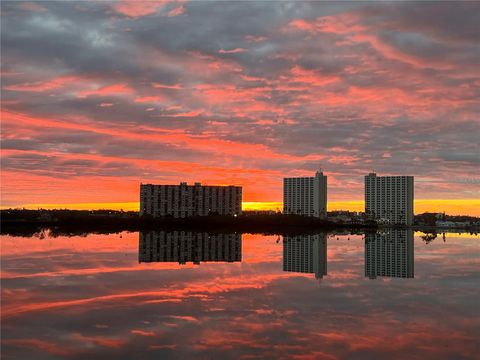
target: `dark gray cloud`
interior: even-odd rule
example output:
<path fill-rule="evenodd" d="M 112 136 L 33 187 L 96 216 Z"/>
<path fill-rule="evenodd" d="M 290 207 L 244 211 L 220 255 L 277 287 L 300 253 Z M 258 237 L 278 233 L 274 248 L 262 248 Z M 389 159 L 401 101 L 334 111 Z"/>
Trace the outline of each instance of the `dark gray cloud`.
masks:
<path fill-rule="evenodd" d="M 447 167 L 462 172 L 473 172 L 478 162 L 479 71 L 478 8 L 477 3 L 386 3 L 192 2 L 161 5 L 140 15 L 127 14 L 133 8 L 120 9 L 121 2 L 42 2 L 36 7 L 20 2 L 2 2 L 2 109 L 34 119 L 26 124 L 12 120 L 3 125 L 10 133 L 2 142 L 5 149 L 23 151 L 63 152 L 69 154 L 90 154 L 121 159 L 141 158 L 224 166 L 225 170 L 249 167 L 280 175 L 295 170 L 309 170 L 320 161 L 340 179 L 374 167 L 380 172 L 413 172 L 417 176 L 440 177 Z M 15 153 L 2 163 L 7 170 L 23 171 L 48 168 L 52 177 L 58 168 L 32 154 L 21 164 L 17 164 L 19 155 Z M 110 129 L 150 136 L 156 131 L 178 131 L 192 140 L 182 137 L 137 142 L 100 129 Z M 74 166 L 73 174 L 91 176 L 99 162 L 89 166 Z M 123 167 L 97 169 L 104 176 L 120 176 Z M 74 125 L 69 127 L 47 124 L 34 120 L 42 118 Z M 264 189 L 263 199 L 277 197 L 279 189 Z M 252 156 L 261 144 L 270 152 L 259 158 Z M 212 140 L 210 147 L 198 142 Z M 243 146 L 246 151 L 229 151 Z M 135 176 L 127 169 L 123 176 Z M 182 11 L 171 13 L 182 5 Z"/>

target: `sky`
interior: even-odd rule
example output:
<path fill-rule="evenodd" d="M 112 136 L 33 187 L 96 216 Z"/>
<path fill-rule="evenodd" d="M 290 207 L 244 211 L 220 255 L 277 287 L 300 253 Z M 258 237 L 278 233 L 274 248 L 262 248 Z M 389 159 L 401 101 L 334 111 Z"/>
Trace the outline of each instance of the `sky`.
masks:
<path fill-rule="evenodd" d="M 362 208 L 364 175 L 374 170 L 380 175 L 415 175 L 415 197 L 437 211 L 480 215 L 480 135 L 480 43 L 479 38 L 480 4 L 475 2 L 249 2 L 166 1 L 40 2 L 1 1 L 1 207 L 96 204 L 100 207 L 137 206 L 140 183 L 176 184 L 183 181 L 217 185 L 231 184 L 244 186 L 244 201 L 250 204 L 274 204 L 271 208 L 281 207 L 283 176 L 309 176 L 321 167 L 328 177 L 328 196 L 334 208 Z"/>

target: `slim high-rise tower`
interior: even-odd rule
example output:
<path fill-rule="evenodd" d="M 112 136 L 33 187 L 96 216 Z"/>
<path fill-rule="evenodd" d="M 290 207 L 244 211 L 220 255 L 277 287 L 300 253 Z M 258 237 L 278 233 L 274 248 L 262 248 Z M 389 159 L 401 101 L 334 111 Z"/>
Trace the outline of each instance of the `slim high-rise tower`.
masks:
<path fill-rule="evenodd" d="M 384 221 L 390 224 L 405 225 L 412 225 L 414 215 L 413 211 L 414 189 L 414 176 L 378 176 L 374 173 L 369 173 L 365 178 L 365 212 L 371 219 L 375 220 Z"/>
<path fill-rule="evenodd" d="M 327 213 L 327 177 L 320 171 L 316 172 L 315 177 L 284 178 L 284 214 L 292 214 L 325 218 Z"/>

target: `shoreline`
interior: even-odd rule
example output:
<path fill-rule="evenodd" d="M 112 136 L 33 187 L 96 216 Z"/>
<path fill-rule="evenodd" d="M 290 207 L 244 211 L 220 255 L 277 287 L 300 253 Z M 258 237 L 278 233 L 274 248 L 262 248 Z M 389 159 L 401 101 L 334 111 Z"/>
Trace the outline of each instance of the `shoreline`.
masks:
<path fill-rule="evenodd" d="M 145 231 L 160 230 L 173 231 L 177 230 L 219 233 L 256 233 L 282 235 L 299 234 L 306 234 L 337 231 L 364 232 L 368 233 L 390 229 L 409 229 L 426 233 L 461 232 L 479 233 L 480 228 L 476 226 L 452 228 L 445 228 L 422 225 L 404 226 L 380 225 L 372 221 L 347 223 L 340 223 L 322 219 L 295 215 L 269 214 L 242 215 L 237 217 L 216 215 L 182 218 L 164 217 L 160 218 L 140 217 L 135 212 L 119 212 L 105 211 L 101 212 L 60 210 L 47 211 L 37 210 L 20 210 L 18 211 L 1 211 L 0 234 L 13 235 L 31 235 L 48 229 L 54 233 L 61 234 L 110 233 L 117 233 L 125 231 Z"/>
<path fill-rule="evenodd" d="M 2 218 L 0 233 L 5 234 L 38 232 L 45 229 L 49 229 L 55 232 L 62 233 L 102 232 L 116 233 L 124 231 L 143 231 L 162 230 L 173 231 L 178 230 L 220 233 L 232 233 L 236 232 L 245 233 L 280 234 L 296 234 L 338 230 L 363 231 L 376 231 L 378 227 L 376 224 L 337 224 L 330 221 L 298 216 L 276 215 L 256 215 L 239 217 L 221 216 L 215 216 L 180 218 L 153 218 L 98 216 L 92 217 L 74 217 L 52 220 L 26 220 L 18 219 L 6 220 Z"/>

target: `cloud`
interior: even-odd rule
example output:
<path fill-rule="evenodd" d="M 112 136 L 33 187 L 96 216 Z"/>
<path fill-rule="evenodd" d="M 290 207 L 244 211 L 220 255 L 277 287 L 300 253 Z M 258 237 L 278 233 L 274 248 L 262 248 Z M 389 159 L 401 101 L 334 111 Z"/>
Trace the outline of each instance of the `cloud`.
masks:
<path fill-rule="evenodd" d="M 221 54 L 232 54 L 244 52 L 249 50 L 245 49 L 246 48 L 235 48 L 233 49 L 228 50 L 220 49 L 218 52 Z"/>
<path fill-rule="evenodd" d="M 47 11 L 47 9 L 37 2 L 22 2 L 17 5 L 21 8 L 21 9 L 36 12 L 43 12 Z"/>
<path fill-rule="evenodd" d="M 169 2 L 165 1 L 159 1 L 155 0 L 151 1 L 140 1 L 124 0 L 119 1 L 113 6 L 114 10 L 123 15 L 134 18 L 142 17 L 148 15 L 155 14 L 159 8 L 164 6 Z"/>
<path fill-rule="evenodd" d="M 184 6 L 183 5 L 179 5 L 181 6 L 178 6 L 169 11 L 167 16 L 172 17 L 178 16 L 184 14 L 186 10 Z"/>
<path fill-rule="evenodd" d="M 442 185 L 452 171 L 465 179 L 478 168 L 476 138 L 480 105 L 479 46 L 475 40 L 478 4 L 423 4 L 413 8 L 403 3 L 303 3 L 299 4 L 264 2 L 250 3 L 229 2 L 216 7 L 203 2 L 117 2 L 109 3 L 42 3 L 43 11 L 28 11 L 18 4 L 2 3 L 2 123 L 6 135 L 2 140 L 9 151 L 2 157 L 2 201 L 14 204 L 25 197 L 48 198 L 47 188 L 37 187 L 32 181 L 54 182 L 59 175 L 64 179 L 63 189 L 74 188 L 76 175 L 94 184 L 94 174 L 118 179 L 118 188 L 131 190 L 124 200 L 108 190 L 118 201 L 137 200 L 135 181 L 179 182 L 184 179 L 215 183 L 231 182 L 244 185 L 246 201 L 275 201 L 281 199 L 281 177 L 289 175 L 308 175 L 322 164 L 330 178 L 329 195 L 332 200 L 361 200 L 364 174 L 374 168 L 380 173 L 407 173 L 436 180 L 435 185 L 417 184 L 416 198 L 475 198 L 480 196 L 473 184 Z M 21 175 L 23 192 L 7 190 L 13 181 L 8 174 Z"/>
<path fill-rule="evenodd" d="M 75 76 L 59 76 L 59 77 L 42 82 L 43 81 L 27 83 L 24 83 L 13 85 L 3 87 L 4 90 L 17 91 L 38 92 L 42 92 L 56 89 L 64 87 L 68 84 L 79 80 L 79 78 Z"/>

